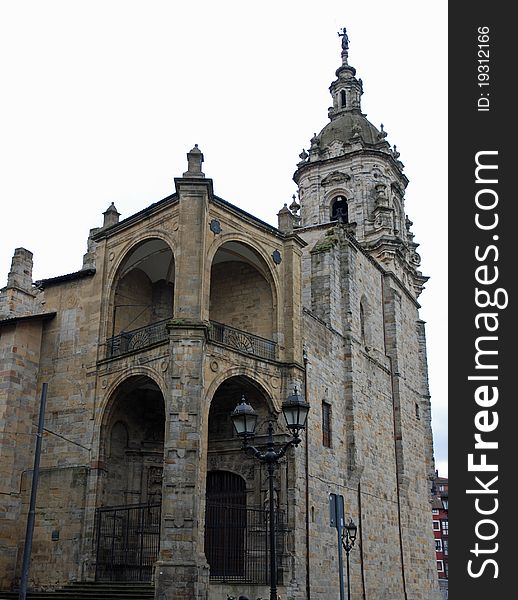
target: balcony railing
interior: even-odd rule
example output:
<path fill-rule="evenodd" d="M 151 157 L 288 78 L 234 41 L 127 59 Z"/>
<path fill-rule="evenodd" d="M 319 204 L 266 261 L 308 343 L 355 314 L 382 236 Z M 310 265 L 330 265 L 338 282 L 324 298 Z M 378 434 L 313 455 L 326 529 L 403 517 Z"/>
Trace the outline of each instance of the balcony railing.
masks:
<path fill-rule="evenodd" d="M 114 357 L 136 350 L 143 349 L 156 343 L 164 342 L 168 340 L 169 336 L 166 326 L 170 319 L 166 319 L 131 331 L 122 332 L 115 336 L 107 339 L 107 357 Z"/>
<path fill-rule="evenodd" d="M 261 358 L 276 360 L 277 356 L 277 344 L 272 341 L 211 320 L 209 330 L 209 339 L 248 354 Z M 107 339 L 106 344 L 108 358 L 116 357 L 137 350 L 141 350 L 155 344 L 168 341 L 169 335 L 166 324 L 171 320 L 167 319 L 134 330 L 121 332 L 117 335 Z"/>
<path fill-rule="evenodd" d="M 243 331 L 214 321 L 210 321 L 209 340 L 220 343 L 245 353 L 258 357 L 272 360 L 276 360 L 277 350 L 277 344 L 272 341 Z"/>

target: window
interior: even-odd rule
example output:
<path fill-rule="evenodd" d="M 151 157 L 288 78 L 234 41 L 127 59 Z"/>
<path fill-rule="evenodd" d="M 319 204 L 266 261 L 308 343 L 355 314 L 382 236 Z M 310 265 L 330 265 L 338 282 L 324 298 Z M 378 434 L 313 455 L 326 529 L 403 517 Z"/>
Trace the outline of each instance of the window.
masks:
<path fill-rule="evenodd" d="M 443 562 L 442 560 L 437 560 L 437 571 L 442 572 L 444 571 L 444 567 Z"/>
<path fill-rule="evenodd" d="M 360 326 L 361 338 L 364 343 L 365 343 L 365 312 L 364 307 L 362 302 L 360 302 Z"/>
<path fill-rule="evenodd" d="M 418 403 L 415 403 L 415 415 L 418 420 L 420 420 L 420 407 Z"/>
<path fill-rule="evenodd" d="M 448 500 L 447 498 L 443 498 L 442 501 L 443 506 L 444 510 L 448 510 Z"/>
<path fill-rule="evenodd" d="M 437 520 L 433 520 L 433 530 L 435 531 L 439 531 L 440 529 L 440 522 Z"/>
<path fill-rule="evenodd" d="M 436 552 L 442 552 L 442 550 L 443 548 L 441 539 L 436 539 L 435 542 L 435 548 Z"/>
<path fill-rule="evenodd" d="M 439 509 L 432 509 L 432 514 L 434 515 L 438 515 L 439 513 Z"/>
<path fill-rule="evenodd" d="M 331 206 L 331 221 L 338 221 L 344 223 L 348 223 L 348 206 L 347 201 L 345 197 L 339 194 L 334 200 Z"/>
<path fill-rule="evenodd" d="M 445 556 L 449 555 L 448 554 L 448 540 L 446 539 L 444 540 L 442 540 L 443 546 L 443 551 Z"/>
<path fill-rule="evenodd" d="M 443 520 L 442 523 L 442 529 L 443 533 L 448 534 L 448 520 Z"/>
<path fill-rule="evenodd" d="M 341 107 L 345 107 L 346 105 L 346 94 L 345 90 L 342 90 L 340 93 L 341 103 Z"/>
<path fill-rule="evenodd" d="M 331 405 L 324 401 L 322 404 L 322 442 L 325 447 L 331 447 Z"/>

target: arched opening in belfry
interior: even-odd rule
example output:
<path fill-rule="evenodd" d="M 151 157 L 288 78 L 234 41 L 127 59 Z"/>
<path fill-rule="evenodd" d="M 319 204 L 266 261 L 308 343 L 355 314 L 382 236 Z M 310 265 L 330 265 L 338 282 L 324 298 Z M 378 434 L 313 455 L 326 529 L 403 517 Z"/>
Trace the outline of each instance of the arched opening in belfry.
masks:
<path fill-rule="evenodd" d="M 346 107 L 346 94 L 345 90 L 341 90 L 340 94 L 341 108 Z"/>
<path fill-rule="evenodd" d="M 235 407 L 245 399 L 259 414 L 254 445 L 263 449 L 267 440 L 267 427 L 269 419 L 273 417 L 271 401 L 261 387 L 249 377 L 235 376 L 224 381 L 213 396 L 209 412 L 205 528 L 205 553 L 210 569 L 210 579 L 212 583 L 238 578 L 251 585 L 265 585 L 268 581 L 268 511 L 268 483 L 265 465 L 259 461 L 244 454 L 241 441 L 234 430 L 230 416 Z M 275 472 L 275 502 L 280 522 L 285 523 L 286 491 L 286 463 Z M 281 557 L 278 564 L 281 569 L 284 544 L 283 538 L 279 537 L 278 546 Z M 275 428 L 275 443 L 284 438 L 280 427 Z M 253 595 L 251 587 L 247 592 Z"/>
<path fill-rule="evenodd" d="M 100 462 L 103 466 L 96 518 L 96 579 L 100 581 L 150 581 L 159 550 L 160 514 L 161 508 L 165 421 L 164 396 L 154 381 L 144 376 L 132 376 L 120 385 L 112 396 L 104 417 L 101 432 Z"/>
<path fill-rule="evenodd" d="M 154 343 L 165 340 L 167 332 L 164 323 L 172 317 L 173 309 L 175 266 L 174 257 L 170 248 L 162 239 L 149 239 L 135 246 L 127 255 L 121 265 L 114 283 L 111 305 L 111 322 L 108 333 L 107 352 L 110 357 L 146 347 Z"/>
<path fill-rule="evenodd" d="M 333 199 L 331 204 L 330 219 L 332 221 L 337 221 L 343 223 L 349 223 L 348 203 L 345 197 L 340 195 Z"/>
<path fill-rule="evenodd" d="M 230 241 L 222 245 L 217 251 L 212 262 L 210 286 L 209 317 L 212 323 L 211 338 L 215 341 L 223 343 L 243 352 L 273 359 L 276 358 L 276 311 L 273 280 L 270 269 L 263 258 L 251 247 L 240 242 Z"/>

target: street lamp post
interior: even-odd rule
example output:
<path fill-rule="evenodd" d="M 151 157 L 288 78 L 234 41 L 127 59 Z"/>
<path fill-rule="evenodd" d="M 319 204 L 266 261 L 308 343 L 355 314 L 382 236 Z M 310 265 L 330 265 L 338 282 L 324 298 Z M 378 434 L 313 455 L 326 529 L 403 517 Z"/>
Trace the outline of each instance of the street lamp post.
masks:
<path fill-rule="evenodd" d="M 351 598 L 350 591 L 350 569 L 349 554 L 355 543 L 357 535 L 357 527 L 351 517 L 348 523 L 344 527 L 342 533 L 342 544 L 345 550 L 346 554 L 347 578 L 347 596 L 348 600 L 352 599 Z"/>
<path fill-rule="evenodd" d="M 277 565 L 275 536 L 276 532 L 274 502 L 274 469 L 276 464 L 285 454 L 290 446 L 297 446 L 302 441 L 298 434 L 301 430 L 305 429 L 309 406 L 299 395 L 295 386 L 294 394 L 290 395 L 282 404 L 282 411 L 292 438 L 282 445 L 276 448 L 273 439 L 273 431 L 274 419 L 270 418 L 268 424 L 268 438 L 265 450 L 260 450 L 248 442 L 254 436 L 258 418 L 258 414 L 242 395 L 242 400 L 231 414 L 232 421 L 237 434 L 243 441 L 243 450 L 250 453 L 267 466 L 269 489 L 269 514 L 270 528 L 269 532 L 270 554 L 270 600 L 278 600 L 277 593 Z"/>

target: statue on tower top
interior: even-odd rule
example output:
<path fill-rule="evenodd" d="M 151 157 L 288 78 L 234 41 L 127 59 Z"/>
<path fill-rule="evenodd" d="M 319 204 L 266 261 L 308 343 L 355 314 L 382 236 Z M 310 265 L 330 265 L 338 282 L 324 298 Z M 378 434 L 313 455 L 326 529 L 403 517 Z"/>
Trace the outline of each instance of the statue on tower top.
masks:
<path fill-rule="evenodd" d="M 341 31 L 338 32 L 338 36 L 343 38 L 342 39 L 342 49 L 344 50 L 348 50 L 349 46 L 349 39 L 345 27 L 343 27 Z"/>

